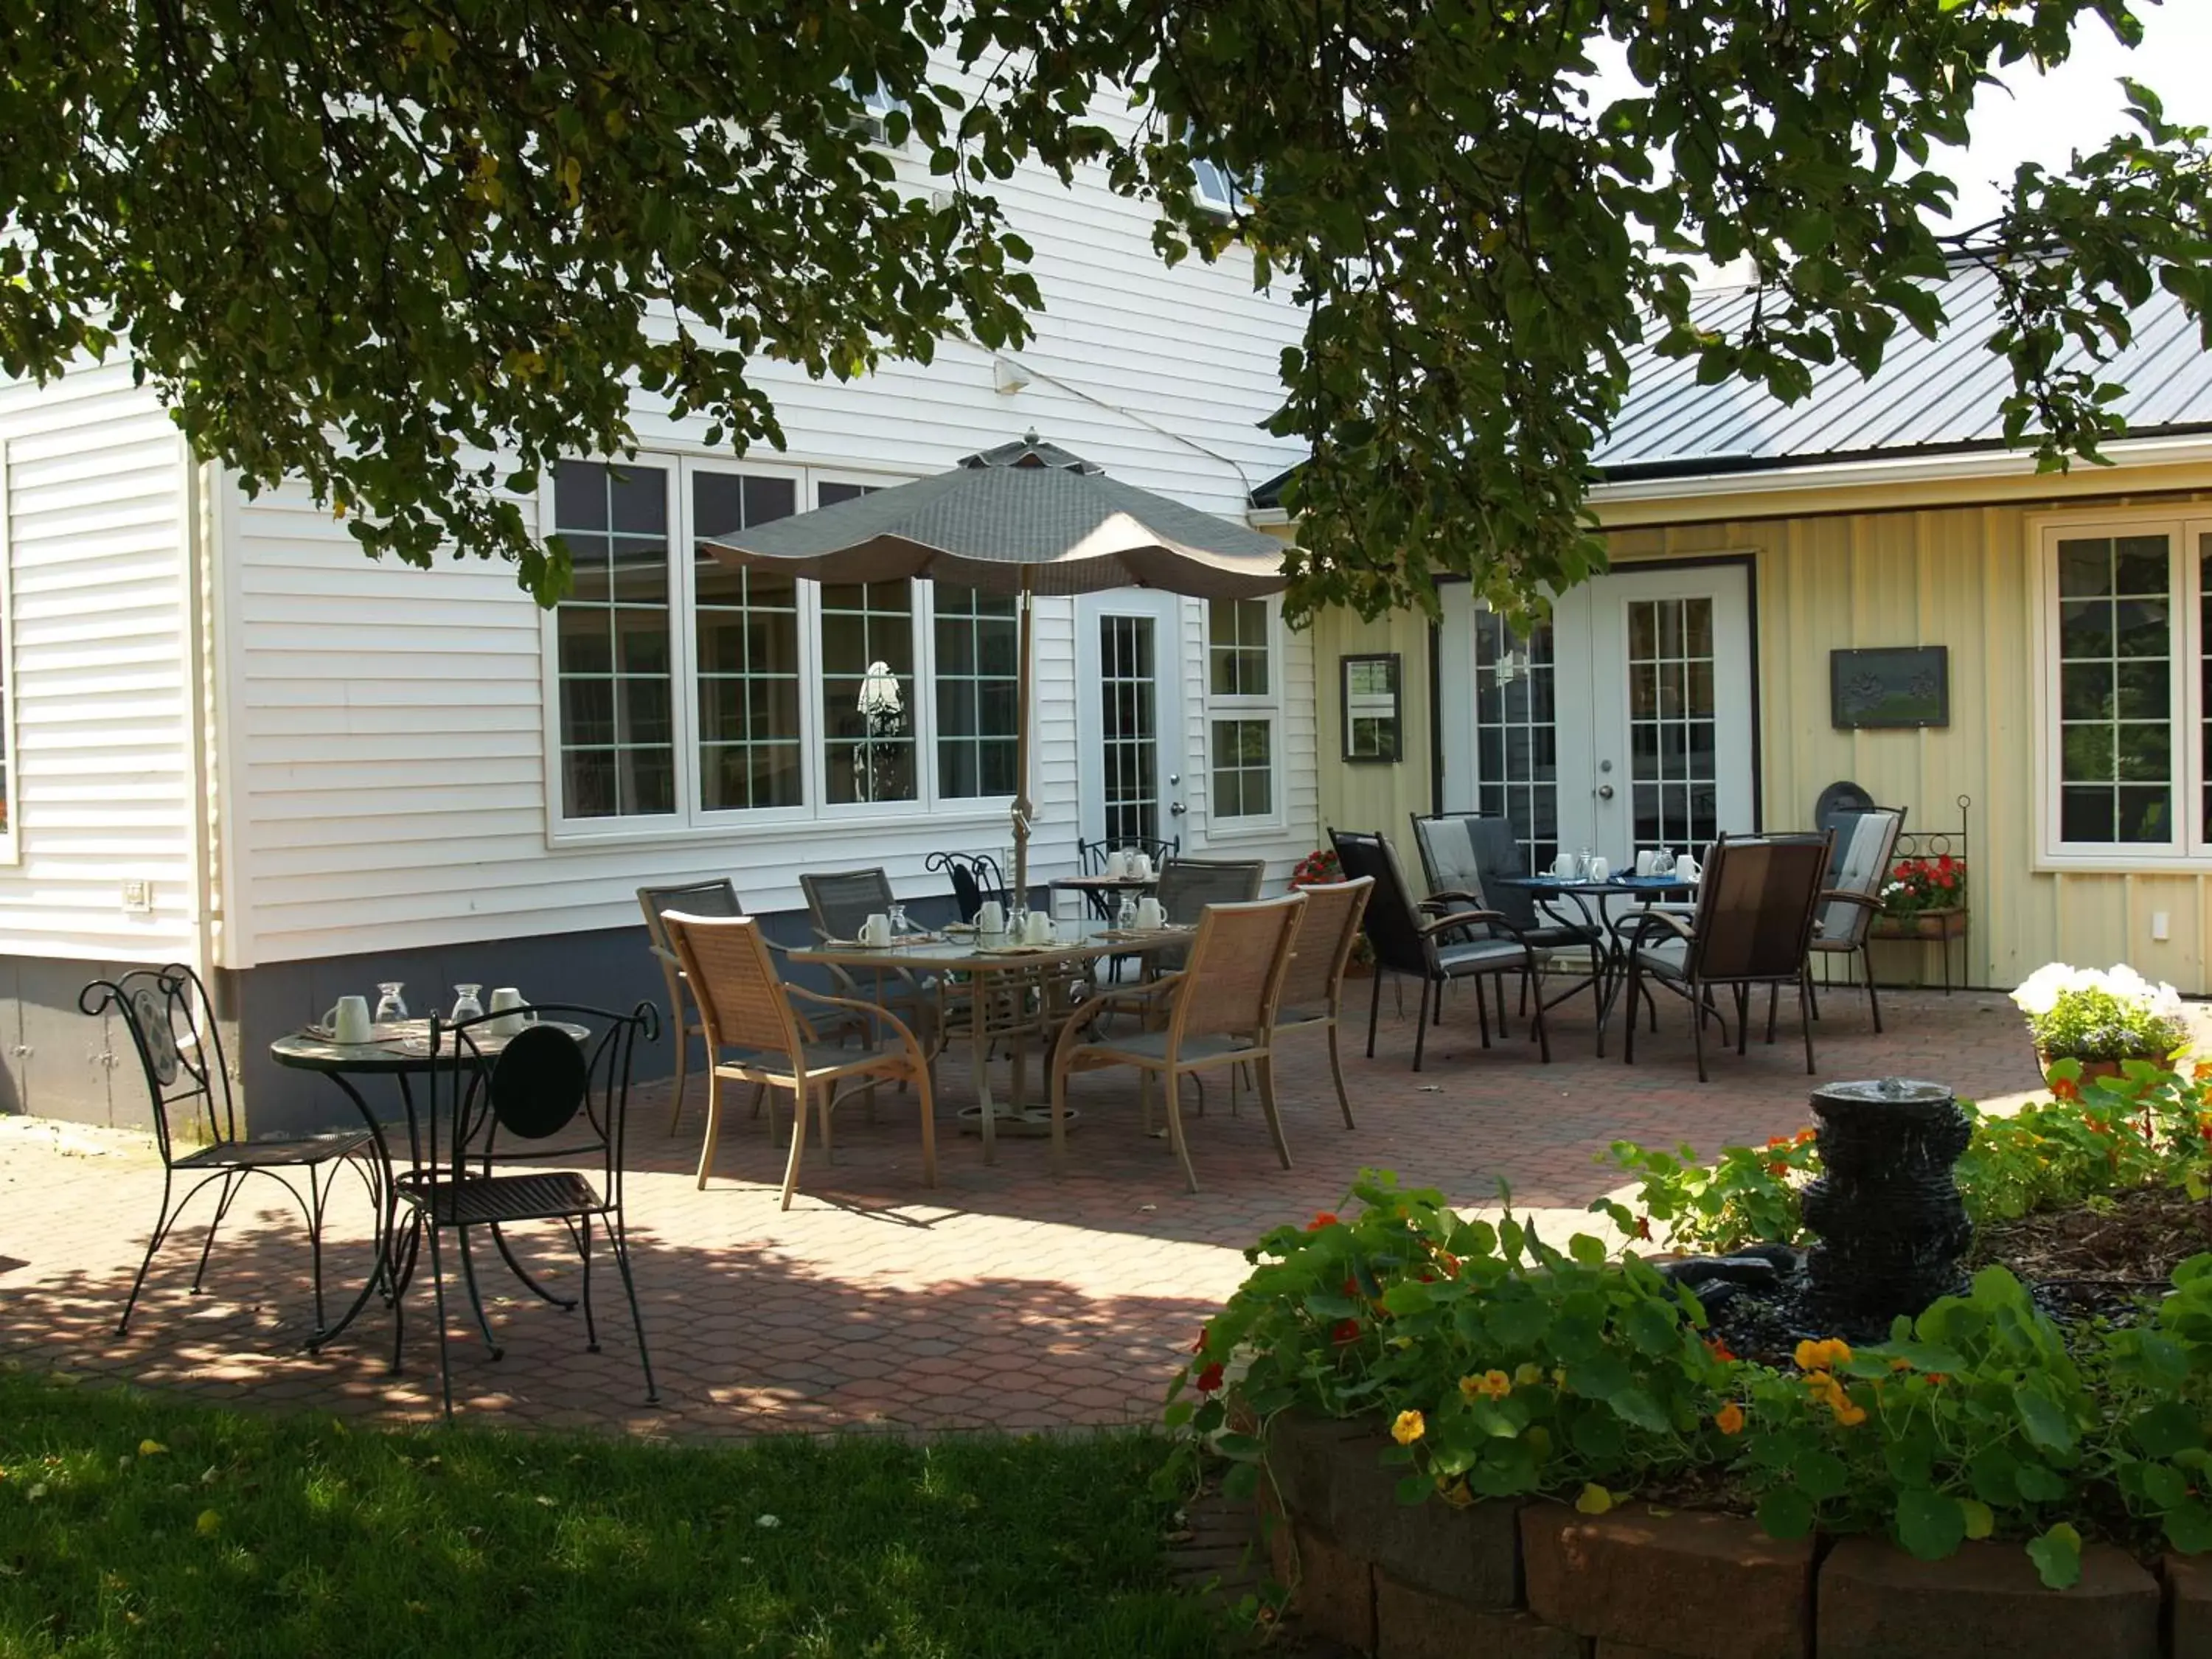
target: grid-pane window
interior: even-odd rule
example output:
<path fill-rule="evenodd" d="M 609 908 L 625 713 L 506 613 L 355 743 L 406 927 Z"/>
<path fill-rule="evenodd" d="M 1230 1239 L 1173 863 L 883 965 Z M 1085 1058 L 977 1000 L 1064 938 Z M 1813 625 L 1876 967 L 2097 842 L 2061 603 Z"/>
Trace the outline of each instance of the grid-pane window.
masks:
<path fill-rule="evenodd" d="M 1209 690 L 1214 696 L 1267 696 L 1271 688 L 1270 655 L 1271 623 L 1267 601 L 1255 599 L 1217 599 L 1211 602 L 1209 614 Z"/>
<path fill-rule="evenodd" d="M 1700 596 L 1632 602 L 1627 605 L 1630 745 L 1633 851 L 1705 847 L 1719 832 L 1713 599 Z"/>
<path fill-rule="evenodd" d="M 700 801 L 707 811 L 788 807 L 804 804 L 799 594 L 798 580 L 780 572 L 732 568 L 708 555 L 694 552 Z M 698 471 L 690 476 L 693 538 L 724 535 L 795 513 L 797 483 L 793 478 Z"/>
<path fill-rule="evenodd" d="M 1100 617 L 1102 726 L 1103 743 L 1103 837 L 1114 847 L 1161 838 L 1158 764 L 1158 726 L 1155 672 L 1155 623 L 1150 617 L 1107 615 Z"/>
<path fill-rule="evenodd" d="M 556 621 L 562 807 L 570 819 L 660 815 L 676 811 L 671 629 L 668 471 L 641 461 L 613 465 L 563 460 L 556 470 L 554 528 L 570 553 L 574 577 L 572 596 L 559 604 Z"/>
<path fill-rule="evenodd" d="M 1481 611 L 1475 615 L 1475 717 L 1478 811 L 1510 821 L 1530 870 L 1548 869 L 1558 853 L 1558 750 L 1553 624 L 1534 624 L 1525 639 L 1518 636 L 1494 613 Z"/>
<path fill-rule="evenodd" d="M 1267 817 L 1273 811 L 1273 722 L 1266 720 L 1217 720 L 1212 722 L 1212 814 L 1218 818 Z"/>
<path fill-rule="evenodd" d="M 916 798 L 913 584 L 896 582 L 823 584 L 821 589 L 821 656 L 825 794 L 831 804 L 912 800 Z"/>
<path fill-rule="evenodd" d="M 2057 543 L 2059 839 L 2073 844 L 2167 844 L 2175 840 L 2176 779 L 2171 682 L 2177 609 L 2173 600 L 2169 536 L 2154 534 L 2064 537 Z"/>
<path fill-rule="evenodd" d="M 1017 762 L 1018 624 L 1014 598 L 983 594 L 972 588 L 937 583 L 933 593 L 938 793 L 946 799 L 1008 796 L 1018 793 Z"/>

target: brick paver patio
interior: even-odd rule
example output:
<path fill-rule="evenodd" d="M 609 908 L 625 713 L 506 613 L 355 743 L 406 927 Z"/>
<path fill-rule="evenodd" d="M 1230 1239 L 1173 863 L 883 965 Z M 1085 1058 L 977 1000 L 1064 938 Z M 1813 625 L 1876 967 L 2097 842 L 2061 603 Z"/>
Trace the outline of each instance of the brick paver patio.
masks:
<path fill-rule="evenodd" d="M 507 1356 L 494 1363 L 460 1316 L 453 1322 L 456 1395 L 475 1419 L 701 1437 L 867 1425 L 921 1431 L 982 1425 L 1030 1429 L 1148 1419 L 1199 1325 L 1243 1274 L 1241 1250 L 1267 1228 L 1334 1206 L 1361 1166 L 1386 1167 L 1472 1207 L 1493 1207 L 1500 1180 L 1555 1241 L 1595 1224 L 1583 1206 L 1614 1184 L 1591 1159 L 1615 1138 L 1712 1147 L 1799 1127 L 1810 1086 L 1787 1021 L 1777 1046 L 1716 1057 L 1711 1085 L 1696 1083 L 1681 1008 L 1669 1008 L 1633 1067 L 1594 1059 L 1587 1006 L 1561 1010 L 1548 1068 L 1521 1036 L 1483 1052 L 1463 1001 L 1431 1035 L 1426 1072 L 1410 1073 L 1411 1016 L 1390 1017 L 1389 993 L 1376 1060 L 1347 1063 L 1358 1129 L 1342 1128 L 1317 1042 L 1285 1069 L 1283 1111 L 1296 1169 L 1279 1169 L 1255 1106 L 1232 1118 L 1218 1086 L 1189 1133 L 1203 1193 L 1186 1194 L 1166 1144 L 1140 1133 L 1133 1073 L 1079 1077 L 1070 1175 L 1054 1180 L 1042 1142 L 1003 1141 L 995 1168 L 950 1126 L 952 1108 L 971 1097 L 963 1062 L 945 1061 L 939 1114 L 941 1188 L 922 1188 L 911 1103 L 888 1096 L 872 1127 L 855 1105 L 840 1112 L 835 1168 L 811 1155 L 793 1211 L 775 1207 L 782 1158 L 742 1115 L 726 1125 L 717 1181 L 700 1193 L 690 1178 L 702 1115 L 697 1085 L 682 1130 L 665 1138 L 666 1085 L 635 1097 L 629 1207 L 644 1310 L 664 1401 L 647 1408 L 615 1276 L 600 1280 L 603 1352 L 586 1353 L 580 1320 L 532 1299 L 494 1265 L 484 1279 Z M 222 1401 L 312 1404 L 363 1416 L 419 1419 L 434 1409 L 437 1365 L 427 1274 L 410 1290 L 404 1375 L 386 1376 L 391 1316 L 376 1307 L 320 1358 L 301 1351 L 308 1322 L 305 1241 L 262 1193 L 228 1222 L 203 1297 L 186 1291 L 202 1233 L 191 1217 L 157 1262 L 129 1337 L 112 1332 L 159 1196 L 159 1168 L 144 1138 L 0 1119 L 0 1358 L 118 1376 Z M 1822 1080 L 1899 1074 L 1936 1079 L 1986 1102 L 2034 1087 L 2037 1073 L 2015 1011 L 1996 994 L 1900 993 L 1886 999 L 1887 1036 L 1839 989 L 1817 1030 Z M 342 1191 L 331 1219 L 331 1284 L 357 1286 L 366 1271 L 367 1205 Z M 557 1264 L 550 1243 L 528 1259 Z"/>

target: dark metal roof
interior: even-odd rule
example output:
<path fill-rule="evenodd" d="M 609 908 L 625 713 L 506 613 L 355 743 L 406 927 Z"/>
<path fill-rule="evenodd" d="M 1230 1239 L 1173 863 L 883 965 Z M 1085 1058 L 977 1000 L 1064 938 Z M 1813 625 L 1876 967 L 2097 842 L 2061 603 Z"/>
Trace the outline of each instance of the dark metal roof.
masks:
<path fill-rule="evenodd" d="M 1695 360 L 1664 360 L 1648 344 L 1630 353 L 1631 392 L 1593 462 L 1606 480 L 1619 482 L 1922 453 L 2003 450 L 2002 403 L 2013 384 L 2009 364 L 1987 347 L 1998 325 L 1996 278 L 1980 265 L 1961 265 L 1938 285 L 1948 321 L 1934 341 L 1904 328 L 1888 343 L 1881 368 L 1870 380 L 1844 362 L 1816 371 L 1809 396 L 1787 405 L 1748 382 L 1697 385 Z M 2135 436 L 2212 429 L 2212 357 L 2178 299 L 2160 290 L 2136 313 L 2134 341 L 2104 367 L 2101 376 L 2127 387 L 2116 406 Z M 1756 296 L 1747 289 L 1702 295 L 1693 314 L 1702 325 L 1733 333 L 1747 321 Z M 1286 471 L 1253 491 L 1255 507 L 1279 507 Z M 2087 362 L 2077 346 L 2063 360 L 2069 367 Z"/>

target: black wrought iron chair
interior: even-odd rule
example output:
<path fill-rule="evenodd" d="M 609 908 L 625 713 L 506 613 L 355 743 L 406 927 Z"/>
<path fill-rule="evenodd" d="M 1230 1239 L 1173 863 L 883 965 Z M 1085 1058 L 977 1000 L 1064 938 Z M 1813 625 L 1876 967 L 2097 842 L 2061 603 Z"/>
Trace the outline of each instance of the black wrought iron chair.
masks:
<path fill-rule="evenodd" d="M 667 1133 L 672 1135 L 680 1125 L 686 1085 L 690 1038 L 708 1041 L 696 996 L 690 994 L 681 963 L 674 954 L 662 918 L 667 911 L 733 918 L 747 914 L 730 879 L 722 878 L 673 885 L 640 888 L 635 891 L 648 930 L 649 947 L 661 967 L 666 985 L 675 1054 L 672 1103 Z M 710 1046 L 706 1057 L 710 1072 L 715 1059 Z"/>
<path fill-rule="evenodd" d="M 1729 836 L 1724 834 L 1710 848 L 1704 862 L 1697 905 L 1692 917 L 1656 908 L 1639 911 L 1615 924 L 1626 957 L 1625 1061 L 1633 1063 L 1638 994 L 1648 1000 L 1652 981 L 1681 996 L 1691 1005 L 1699 1081 L 1708 1081 L 1703 1037 L 1707 1019 L 1720 1019 L 1724 1041 L 1727 1020 L 1711 998 L 1715 988 L 1733 990 L 1740 1055 L 1747 1043 L 1749 991 L 1753 985 L 1797 988 L 1808 1073 L 1815 1072 L 1809 1000 L 1810 944 L 1830 855 L 1828 834 Z M 1766 1038 L 1773 1040 L 1776 998 L 1770 997 Z"/>
<path fill-rule="evenodd" d="M 1115 849 L 1146 853 L 1156 871 L 1163 868 L 1180 854 L 1180 838 L 1124 837 L 1078 842 L 1078 855 L 1083 874 L 1095 876 L 1104 874 L 1108 855 Z"/>
<path fill-rule="evenodd" d="M 1869 949 L 1871 924 L 1881 910 L 1881 896 L 1905 816 L 1902 809 L 1878 808 L 1842 815 L 1833 833 L 1838 842 L 1826 889 L 1821 894 L 1810 947 L 1814 955 L 1855 959 L 1867 991 L 1874 1030 L 1880 1034 L 1882 1025 Z M 1818 1018 L 1817 997 L 1811 1006 Z"/>
<path fill-rule="evenodd" d="M 1493 909 L 1466 908 L 1429 916 L 1421 911 L 1393 844 L 1386 836 L 1328 831 L 1346 878 L 1373 878 L 1375 885 L 1362 921 L 1376 960 L 1366 1053 L 1372 1058 L 1382 974 L 1386 971 L 1414 976 L 1423 984 L 1413 1069 L 1421 1070 L 1431 1007 L 1441 988 L 1452 981 L 1502 971 L 1519 975 L 1533 984 L 1542 966 L 1545 954 L 1523 939 L 1503 915 Z M 1540 995 L 1535 999 L 1534 1027 L 1544 1062 L 1551 1059 Z M 1484 998 L 1476 997 L 1483 1047 L 1491 1045 Z M 1470 933 L 1486 929 L 1487 937 Z"/>
<path fill-rule="evenodd" d="M 151 1116 L 165 1176 L 156 1222 L 115 1331 L 124 1336 L 155 1256 L 180 1215 L 204 1188 L 217 1187 L 216 1202 L 191 1287 L 199 1292 L 219 1229 L 239 1193 L 255 1174 L 271 1176 L 299 1203 L 308 1228 L 316 1334 L 325 1329 L 321 1239 L 325 1205 L 339 1171 L 325 1167 L 349 1160 L 364 1182 L 375 1216 L 383 1216 L 382 1164 L 372 1150 L 374 1137 L 367 1128 L 308 1136 L 246 1138 L 234 1099 L 221 1039 L 205 987 L 193 969 L 182 963 L 90 982 L 80 993 L 79 1007 L 87 1016 L 116 1015 L 130 1033 L 149 1091 Z M 173 1197 L 179 1176 L 191 1182 L 180 1198 Z"/>
<path fill-rule="evenodd" d="M 587 1352 L 600 1352 L 592 1293 L 592 1233 L 603 1227 L 630 1307 L 649 1403 L 658 1401 L 633 1275 L 624 1218 L 623 1170 L 629 1090 L 636 1044 L 658 1036 L 658 1011 L 642 1001 L 628 1015 L 573 1006 L 544 1005 L 523 1012 L 520 1033 L 505 1037 L 513 1012 L 489 1013 L 452 1024 L 432 1018 L 428 1146 L 434 1151 L 398 1188 L 410 1225 L 427 1236 L 435 1301 L 445 1414 L 453 1416 L 452 1379 L 445 1296 L 443 1234 L 455 1234 L 469 1300 L 492 1358 L 504 1355 L 489 1326 L 469 1250 L 471 1228 L 489 1231 L 510 1269 L 537 1295 L 564 1310 L 584 1307 Z M 580 1297 L 573 1301 L 545 1291 L 514 1259 L 501 1228 L 539 1220 L 562 1223 L 581 1260 Z"/>
<path fill-rule="evenodd" d="M 1007 879 L 997 859 L 990 854 L 941 852 L 931 854 L 925 861 L 926 870 L 946 874 L 951 887 L 960 922 L 973 923 L 985 902 L 998 902 L 1003 906 L 1010 904 Z"/>

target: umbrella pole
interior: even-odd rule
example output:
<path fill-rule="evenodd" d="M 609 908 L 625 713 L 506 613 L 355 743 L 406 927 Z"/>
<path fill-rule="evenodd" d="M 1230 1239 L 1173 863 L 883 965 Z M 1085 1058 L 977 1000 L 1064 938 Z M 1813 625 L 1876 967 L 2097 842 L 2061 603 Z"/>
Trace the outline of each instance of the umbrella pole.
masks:
<path fill-rule="evenodd" d="M 1033 639 L 1033 577 L 1030 567 L 1021 568 L 1018 609 L 1018 626 L 1017 707 L 1017 789 L 1012 813 L 1015 863 L 1012 904 L 1026 909 L 1030 891 L 1027 863 L 1032 803 L 1030 794 Z"/>

